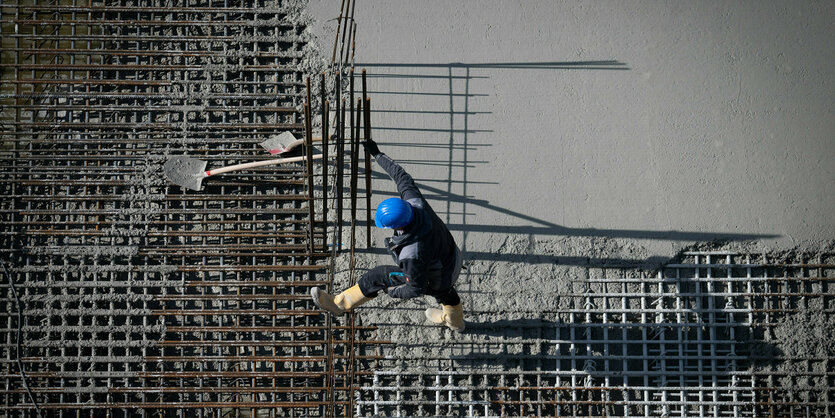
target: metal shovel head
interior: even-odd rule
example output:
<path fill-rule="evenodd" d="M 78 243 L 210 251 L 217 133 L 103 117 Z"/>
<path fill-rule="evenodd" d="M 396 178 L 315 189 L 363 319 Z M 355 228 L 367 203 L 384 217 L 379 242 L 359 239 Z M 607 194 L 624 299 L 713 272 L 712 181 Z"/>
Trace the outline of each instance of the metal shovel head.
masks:
<path fill-rule="evenodd" d="M 271 154 L 279 154 L 287 151 L 290 144 L 297 139 L 291 132 L 286 131 L 276 136 L 272 136 L 259 144 Z"/>
<path fill-rule="evenodd" d="M 164 174 L 171 182 L 185 188 L 197 191 L 200 191 L 202 187 L 202 181 L 206 176 L 205 169 L 208 162 L 182 155 L 170 157 L 164 165 Z"/>

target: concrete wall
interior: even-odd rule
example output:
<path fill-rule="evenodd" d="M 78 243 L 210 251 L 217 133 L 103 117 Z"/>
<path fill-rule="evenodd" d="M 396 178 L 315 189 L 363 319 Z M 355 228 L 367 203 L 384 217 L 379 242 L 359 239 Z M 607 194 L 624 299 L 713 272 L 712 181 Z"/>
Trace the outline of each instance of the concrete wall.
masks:
<path fill-rule="evenodd" d="M 529 242 L 527 247 L 568 237 L 589 237 L 590 247 L 559 250 L 558 257 L 587 257 L 589 248 L 611 239 L 632 241 L 636 260 L 670 255 L 680 247 L 717 238 L 758 240 L 768 246 L 784 247 L 835 238 L 835 119 L 834 114 L 835 2 L 641 1 L 573 2 L 529 1 L 374 1 L 357 2 L 357 68 L 368 68 L 375 136 L 383 151 L 405 164 L 473 258 L 486 257 L 512 240 Z M 317 18 L 316 30 L 329 57 L 339 2 L 312 0 L 309 9 Z M 394 187 L 381 178 L 375 181 L 375 206 Z"/>

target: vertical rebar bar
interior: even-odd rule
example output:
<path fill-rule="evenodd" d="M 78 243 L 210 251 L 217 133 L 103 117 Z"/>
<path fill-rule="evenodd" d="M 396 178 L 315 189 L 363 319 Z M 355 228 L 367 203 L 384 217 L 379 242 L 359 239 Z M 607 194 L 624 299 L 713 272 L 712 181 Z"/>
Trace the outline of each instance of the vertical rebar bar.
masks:
<path fill-rule="evenodd" d="M 366 148 L 364 157 L 365 165 L 365 186 L 367 191 L 366 194 L 366 218 L 367 248 L 371 248 L 372 224 L 372 207 L 371 203 L 372 193 L 372 167 L 371 156 Z M 371 115 L 371 111 L 370 98 L 366 98 L 363 110 L 365 116 L 364 125 L 366 140 L 371 140 L 371 123 L 370 119 Z"/>
<path fill-rule="evenodd" d="M 311 95 L 310 78 L 308 75 L 306 82 L 305 124 L 305 135 L 304 148 L 306 155 L 306 166 L 308 210 L 309 219 L 308 226 L 308 248 L 309 254 L 308 259 L 312 261 L 312 256 L 315 251 L 314 241 L 315 239 L 314 230 L 315 226 L 314 189 L 313 164 L 312 129 L 311 110 Z M 308 279 L 312 280 L 312 271 Z"/>
<path fill-rule="evenodd" d="M 337 75 L 336 84 L 336 95 L 335 99 L 337 124 L 336 135 L 336 166 L 335 170 L 336 176 L 336 188 L 335 192 L 336 200 L 336 237 L 334 244 L 339 246 L 341 252 L 343 211 L 344 207 L 343 199 L 344 179 L 344 153 L 345 106 L 345 102 L 341 95 L 341 73 Z"/>
<path fill-rule="evenodd" d="M 322 207 L 322 251 L 327 253 L 328 215 L 328 168 L 329 162 L 328 158 L 329 138 L 329 101 L 327 95 L 325 72 L 321 72 L 320 85 L 322 100 L 321 106 L 322 122 Z"/>
<path fill-rule="evenodd" d="M 355 21 L 354 23 L 352 32 L 351 47 L 351 57 L 349 62 L 350 62 L 353 67 L 354 64 L 355 55 L 356 47 L 356 34 L 357 26 Z"/>
<path fill-rule="evenodd" d="M 353 1 L 350 6 L 351 10 L 349 19 L 343 29 L 347 29 L 349 24 L 351 25 L 351 29 L 348 32 L 348 41 L 346 44 L 344 62 L 349 62 L 348 57 L 349 50 L 355 50 L 356 21 L 354 19 L 355 5 L 356 7 L 356 1 Z M 345 36 L 345 30 L 343 30 L 343 41 Z"/>
<path fill-rule="evenodd" d="M 352 156 L 351 179 L 351 189 L 352 225 L 352 250 L 355 246 L 356 234 L 355 227 L 357 216 L 358 175 L 360 138 L 361 132 L 362 102 L 362 98 L 357 98 L 354 130 L 354 134 L 352 140 Z"/>
<path fill-rule="evenodd" d="M 371 176 L 371 155 L 364 146 L 365 177 L 366 199 L 366 248 L 371 248 L 372 225 L 371 204 L 372 191 Z M 364 121 L 364 131 L 365 141 L 371 140 L 370 109 L 370 99 L 367 94 L 366 70 L 362 69 L 362 82 L 364 105 L 363 109 Z"/>
<path fill-rule="evenodd" d="M 23 331 L 36 343 L 26 348 L 34 393 L 55 416 L 112 415 L 131 408 L 142 415 L 215 416 L 209 409 L 224 410 L 231 416 L 263 414 L 272 416 L 343 415 L 366 371 L 357 372 L 352 365 L 366 344 L 367 327 L 357 326 L 359 315 L 347 327 L 336 325 L 334 319 L 311 309 L 308 288 L 325 284 L 332 291 L 334 257 L 324 263 L 328 229 L 333 167 L 322 166 L 322 184 L 311 161 L 313 126 L 311 80 L 301 70 L 279 64 L 291 49 L 303 43 L 303 24 L 282 21 L 285 10 L 221 1 L 209 8 L 190 2 L 173 6 L 119 2 L 114 9 L 80 0 L 3 7 L 4 68 L 15 84 L 2 83 L 0 103 L 13 123 L 3 123 L 5 175 L 0 175 L 0 187 L 10 192 L 0 220 L 12 225 L 0 232 L 0 254 L 10 253 L 26 272 L 9 271 L 27 285 L 18 289 L 34 304 L 26 323 L 46 323 Z M 269 138 L 287 130 L 305 135 L 303 163 L 207 180 L 203 195 L 187 195 L 178 188 L 144 177 L 164 151 L 187 152 L 219 164 L 261 156 L 251 140 Z M 323 154 L 330 154 L 331 107 L 338 108 L 342 152 L 339 178 L 344 189 L 346 108 L 340 92 L 331 99 L 323 81 Z M 7 372 L 2 405 L 27 415 L 23 390 Z M 354 2 L 343 0 L 340 57 L 346 55 L 356 26 L 346 18 Z M 41 297 L 54 291 L 42 284 L 55 280 L 56 305 L 46 308 Z M 76 343 L 84 334 L 49 329 L 78 327 L 101 336 Z M 76 271 L 92 263 L 99 267 L 92 282 Z M 41 249 L 18 256 L 7 242 Z M 274 42 L 242 42 L 265 33 L 274 33 Z M 83 319 L 68 312 L 90 301 Z M 96 251 L 93 255 L 60 255 L 64 251 Z M 96 301 L 85 298 L 94 285 Z M 58 276 L 45 266 L 67 270 Z M 5 42 L 12 25 L 14 42 Z M 322 204 L 322 217 L 316 218 L 316 206 Z"/>
<path fill-rule="evenodd" d="M 338 19 L 338 25 L 336 31 L 336 37 L 335 35 L 333 50 L 331 64 L 335 64 L 336 55 L 337 47 L 340 38 L 339 34 L 342 24 L 345 7 L 345 1 L 347 0 L 342 0 L 340 8 L 340 13 Z M 344 34 L 342 38 L 344 40 Z M 341 50 L 340 53 L 341 56 Z"/>
<path fill-rule="evenodd" d="M 356 189 L 357 153 L 357 137 L 359 133 L 357 128 L 359 121 L 357 109 L 354 104 L 355 90 L 355 78 L 354 69 L 350 69 L 349 81 L 350 103 L 351 130 L 350 147 L 350 203 L 351 217 L 352 223 L 356 216 Z"/>

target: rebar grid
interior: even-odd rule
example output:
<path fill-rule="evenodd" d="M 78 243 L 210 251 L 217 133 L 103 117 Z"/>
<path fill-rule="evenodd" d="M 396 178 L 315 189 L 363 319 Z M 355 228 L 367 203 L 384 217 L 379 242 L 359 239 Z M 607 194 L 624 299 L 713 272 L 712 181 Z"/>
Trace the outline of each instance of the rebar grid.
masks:
<path fill-rule="evenodd" d="M 376 360 L 374 328 L 359 325 L 337 326 L 310 303 L 309 287 L 330 285 L 326 227 L 312 209 L 324 195 L 313 187 L 313 164 L 255 169 L 238 174 L 207 178 L 202 193 L 192 193 L 170 184 L 160 174 L 166 156 L 184 153 L 209 161 L 210 167 L 269 158 L 256 144 L 284 130 L 310 134 L 300 110 L 305 101 L 304 72 L 308 38 L 300 6 L 273 0 L 238 2 L 203 0 L 163 1 L 94 0 L 20 1 L 2 3 L 2 157 L 0 172 L 2 231 L 0 248 L 18 288 L 24 306 L 23 360 L 37 403 L 61 416 L 88 413 L 194 415 L 344 415 L 350 408 L 352 388 L 366 373 L 355 370 L 355 363 Z M 0 289 L 3 376 L 2 405 L 8 411 L 31 410 L 15 361 L 16 308 L 5 279 Z"/>
<path fill-rule="evenodd" d="M 806 347 L 786 341 L 787 330 L 810 324 L 828 327 L 835 312 L 835 294 L 829 286 L 835 278 L 835 254 L 797 254 L 785 260 L 776 260 L 771 256 L 717 252 L 686 252 L 680 261 L 665 266 L 655 274 L 637 277 L 601 270 L 590 274 L 587 291 L 553 296 L 572 299 L 574 308 L 544 313 L 542 318 L 509 329 L 505 326 L 495 339 L 459 338 L 460 354 L 418 373 L 407 371 L 375 371 L 373 383 L 362 388 L 357 401 L 359 416 L 427 416 L 446 415 L 469 416 L 716 416 L 739 417 L 766 416 L 831 416 L 835 407 L 832 388 L 835 378 L 831 354 L 809 345 L 830 343 L 795 335 Z"/>

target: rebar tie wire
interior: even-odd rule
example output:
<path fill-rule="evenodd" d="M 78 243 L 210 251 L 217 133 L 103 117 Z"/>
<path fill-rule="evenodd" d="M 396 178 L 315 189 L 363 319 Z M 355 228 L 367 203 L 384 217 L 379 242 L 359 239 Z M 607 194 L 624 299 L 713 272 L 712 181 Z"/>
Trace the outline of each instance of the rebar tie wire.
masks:
<path fill-rule="evenodd" d="M 22 382 L 22 383 L 39 418 L 42 417 L 39 406 L 34 397 L 28 384 L 28 382 L 20 355 L 22 348 L 22 330 L 24 318 L 22 304 L 17 294 L 14 284 L 14 280 L 12 276 L 9 272 L 4 262 L 0 260 L 4 273 L 7 277 L 12 294 L 16 302 L 17 308 L 18 325 L 16 335 L 16 361 L 18 365 Z"/>

